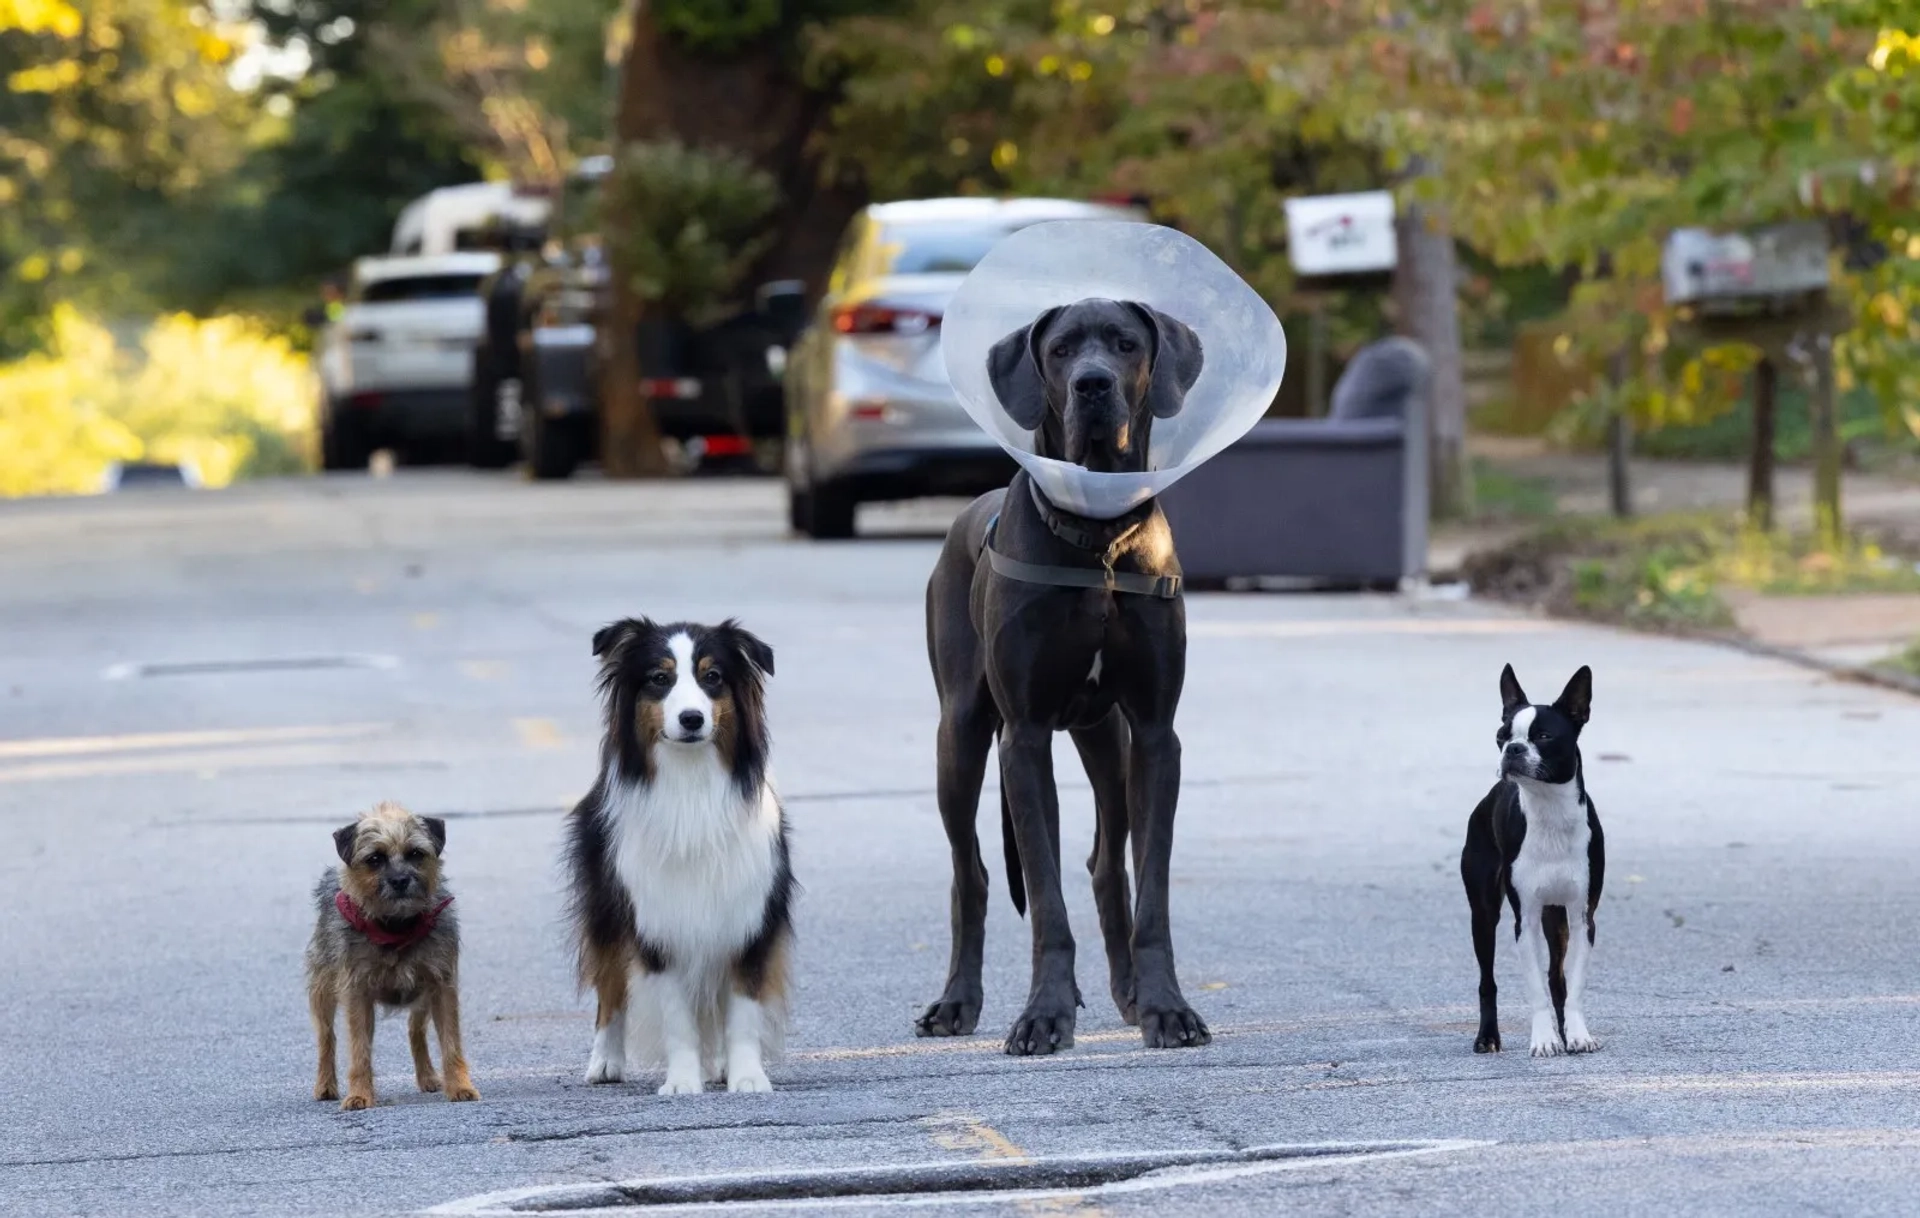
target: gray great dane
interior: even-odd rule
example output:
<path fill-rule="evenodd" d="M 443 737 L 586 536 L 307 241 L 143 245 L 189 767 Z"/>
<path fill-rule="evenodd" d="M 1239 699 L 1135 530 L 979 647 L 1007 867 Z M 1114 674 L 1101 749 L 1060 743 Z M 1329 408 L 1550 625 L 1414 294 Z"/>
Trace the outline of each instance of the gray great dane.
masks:
<path fill-rule="evenodd" d="M 1049 502 L 1023 469 L 1007 489 L 974 500 L 951 528 L 927 589 L 927 642 L 942 709 L 938 740 L 938 802 L 952 851 L 951 957 L 945 992 L 916 1022 L 921 1036 L 971 1035 L 980 1016 L 987 877 L 975 826 L 988 751 L 998 736 L 1002 821 L 1009 885 L 1017 909 L 1031 905 L 1033 959 L 1030 997 L 1006 1039 L 1006 1053 L 1031 1056 L 1071 1047 L 1080 999 L 1061 877 L 1059 813 L 1052 761 L 1053 733 L 1070 732 L 1094 791 L 1098 828 L 1089 866 L 1105 946 L 1113 1001 L 1149 1047 L 1204 1046 L 1211 1033 L 1180 992 L 1169 933 L 1169 869 L 1182 760 L 1173 721 L 1183 685 L 1186 641 L 1180 570 L 1167 521 L 1152 499 L 1113 521 L 1070 515 Z M 1053 309 L 996 343 L 988 355 L 990 382 L 1004 410 L 1035 437 L 1035 452 L 1096 471 L 1145 472 L 1152 422 L 1178 414 L 1203 365 L 1201 342 L 1188 325 L 1137 303 L 1092 299 Z M 1128 848 L 1138 895 L 1129 896 Z"/>

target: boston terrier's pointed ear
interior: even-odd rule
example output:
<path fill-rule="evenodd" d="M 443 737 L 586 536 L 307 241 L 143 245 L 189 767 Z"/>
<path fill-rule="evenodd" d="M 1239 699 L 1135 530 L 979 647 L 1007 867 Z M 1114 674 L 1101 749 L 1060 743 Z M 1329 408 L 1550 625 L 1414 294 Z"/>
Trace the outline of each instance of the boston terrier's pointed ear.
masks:
<path fill-rule="evenodd" d="M 1153 329 L 1155 349 L 1147 400 L 1155 418 L 1167 418 L 1179 413 L 1183 407 L 1185 398 L 1202 371 L 1204 358 L 1201 341 L 1196 333 L 1184 323 L 1148 306 L 1135 302 L 1125 302 Z"/>
<path fill-rule="evenodd" d="M 357 836 L 358 821 L 348 824 L 334 831 L 333 838 L 337 853 L 344 864 L 352 865 L 355 841 Z"/>
<path fill-rule="evenodd" d="M 1531 704 L 1517 679 L 1511 664 L 1507 664 L 1503 669 L 1500 679 L 1500 688 L 1503 712 L 1509 715 L 1514 711 Z"/>
<path fill-rule="evenodd" d="M 990 383 L 1002 407 L 1020 428 L 1031 431 L 1039 427 L 1044 418 L 1046 409 L 1045 389 L 1039 361 L 1038 343 L 1061 309 L 1057 307 L 1042 312 L 1032 323 L 1005 336 L 990 348 L 987 361 Z"/>
<path fill-rule="evenodd" d="M 1573 676 L 1554 704 L 1555 709 L 1560 711 L 1577 724 L 1583 725 L 1589 720 L 1592 694 L 1592 675 L 1589 667 L 1583 665 Z"/>
<path fill-rule="evenodd" d="M 444 819 L 439 817 L 423 816 L 421 820 L 434 844 L 436 855 L 440 854 L 444 849 L 446 838 L 446 824 Z"/>

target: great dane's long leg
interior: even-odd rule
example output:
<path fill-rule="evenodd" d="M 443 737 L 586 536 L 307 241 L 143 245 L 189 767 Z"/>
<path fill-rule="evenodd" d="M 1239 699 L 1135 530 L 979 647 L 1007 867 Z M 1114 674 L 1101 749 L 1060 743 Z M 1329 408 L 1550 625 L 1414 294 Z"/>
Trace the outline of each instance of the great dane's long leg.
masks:
<path fill-rule="evenodd" d="M 1094 793 L 1096 809 L 1096 839 L 1088 863 L 1108 961 L 1111 994 L 1121 1015 L 1129 1025 L 1137 1025 L 1136 980 L 1132 954 L 1132 917 L 1127 866 L 1128 812 L 1126 799 L 1127 731 L 1124 716 L 1116 709 L 1101 723 L 1071 733 Z"/>
<path fill-rule="evenodd" d="M 1072 1046 L 1079 994 L 1074 977 L 1074 945 L 1062 891 L 1058 844 L 1058 806 L 1052 766 L 1052 728 L 1045 725 L 1008 723 L 1002 731 L 1000 747 L 1001 777 L 1022 862 L 1033 935 L 1033 974 L 1028 1003 L 1007 1037 L 1006 1052 L 1017 1055 L 1045 1054 Z"/>
<path fill-rule="evenodd" d="M 1169 899 L 1171 850 L 1181 771 L 1181 750 L 1169 716 L 1164 722 L 1132 723 L 1128 795 L 1130 830 L 1135 839 L 1136 857 L 1142 861 L 1136 876 L 1138 885 L 1133 934 L 1133 955 L 1137 976 L 1137 1010 L 1146 1048 L 1200 1046 L 1210 1042 L 1210 1034 L 1202 1018 L 1186 1003 L 1177 980 L 1170 931 Z"/>
<path fill-rule="evenodd" d="M 943 709 L 938 738 L 938 804 L 951 849 L 953 876 L 951 903 L 951 950 L 947 981 L 942 997 L 927 1008 L 915 1024 L 921 1036 L 970 1035 L 976 1028 L 983 998 L 981 978 L 989 879 L 980 853 L 976 824 L 979 799 L 988 755 L 998 722 L 991 698 L 983 680 L 972 697 L 959 697 Z"/>

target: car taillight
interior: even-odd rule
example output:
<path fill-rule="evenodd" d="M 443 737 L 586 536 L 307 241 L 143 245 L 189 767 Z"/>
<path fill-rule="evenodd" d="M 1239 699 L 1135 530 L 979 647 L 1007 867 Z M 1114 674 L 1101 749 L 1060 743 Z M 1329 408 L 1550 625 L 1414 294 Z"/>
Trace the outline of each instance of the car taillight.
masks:
<path fill-rule="evenodd" d="M 940 325 L 941 318 L 939 314 L 923 310 L 897 308 L 872 304 L 850 304 L 837 307 L 830 316 L 833 329 L 840 334 L 920 334 Z"/>
<path fill-rule="evenodd" d="M 382 404 L 384 395 L 379 392 L 360 392 L 350 395 L 349 402 L 352 407 L 360 409 L 370 409 L 377 408 Z"/>
<path fill-rule="evenodd" d="M 644 378 L 639 383 L 639 391 L 642 397 L 653 399 L 684 400 L 696 400 L 701 396 L 702 384 L 698 378 Z"/>

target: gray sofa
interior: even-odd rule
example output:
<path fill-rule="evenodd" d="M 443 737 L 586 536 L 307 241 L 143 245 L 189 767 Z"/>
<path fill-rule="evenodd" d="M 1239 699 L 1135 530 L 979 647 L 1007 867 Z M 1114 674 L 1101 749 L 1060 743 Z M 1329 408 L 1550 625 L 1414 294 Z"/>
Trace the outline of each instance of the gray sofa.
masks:
<path fill-rule="evenodd" d="M 1386 586 L 1426 572 L 1428 515 L 1427 394 L 1431 366 L 1423 350 L 1411 340 L 1395 338 L 1372 343 L 1357 353 L 1335 387 L 1325 419 L 1269 419 L 1160 496 L 1189 585 L 1220 586 L 1230 580 L 1272 579 L 1332 586 Z"/>

